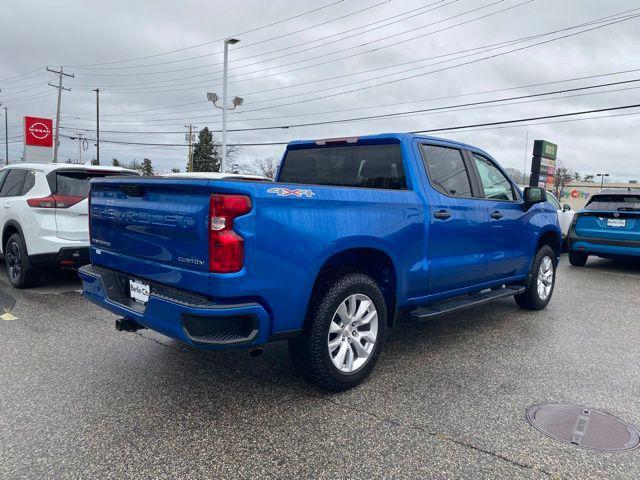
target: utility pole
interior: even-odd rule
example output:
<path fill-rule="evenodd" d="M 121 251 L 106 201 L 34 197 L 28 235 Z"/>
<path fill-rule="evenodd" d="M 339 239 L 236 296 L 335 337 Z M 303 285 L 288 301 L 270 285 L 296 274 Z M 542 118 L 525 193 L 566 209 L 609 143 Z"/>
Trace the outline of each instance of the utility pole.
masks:
<path fill-rule="evenodd" d="M 99 121 L 100 117 L 99 112 L 99 94 L 101 89 L 97 88 L 92 91 L 96 91 L 96 150 L 97 148 L 96 156 L 97 164 L 100 165 L 100 136 Z"/>
<path fill-rule="evenodd" d="M 78 133 L 78 136 L 77 136 L 79 144 L 78 145 L 78 149 L 79 157 L 78 155 L 79 163 L 79 164 L 83 164 L 82 159 L 82 155 L 83 143 L 84 137 L 82 133 Z"/>
<path fill-rule="evenodd" d="M 8 159 L 8 119 L 7 106 L 3 107 L 5 112 L 5 163 L 7 166 L 9 162 Z"/>
<path fill-rule="evenodd" d="M 193 130 L 194 126 L 191 124 L 187 125 L 185 125 L 185 128 L 188 128 L 188 163 L 188 172 L 193 172 L 193 144 L 192 146 Z"/>
<path fill-rule="evenodd" d="M 63 76 L 74 78 L 74 74 L 64 73 L 62 65 L 59 71 L 46 67 L 46 71 L 48 71 L 57 74 L 59 77 L 58 85 L 50 83 L 48 84 L 51 86 L 58 89 L 56 117 L 55 135 L 54 152 L 53 162 L 56 163 L 58 159 L 59 139 L 60 109 L 61 109 L 61 98 L 62 90 L 70 91 L 70 88 L 63 87 Z"/>

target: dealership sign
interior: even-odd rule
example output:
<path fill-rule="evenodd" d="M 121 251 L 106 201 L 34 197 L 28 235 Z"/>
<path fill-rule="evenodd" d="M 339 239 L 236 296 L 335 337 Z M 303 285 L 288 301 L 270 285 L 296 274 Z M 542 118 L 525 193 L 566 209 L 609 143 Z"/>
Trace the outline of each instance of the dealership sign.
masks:
<path fill-rule="evenodd" d="M 32 162 L 50 162 L 52 158 L 53 145 L 54 145 L 53 123 L 53 119 L 29 116 L 24 116 L 24 160 Z"/>
<path fill-rule="evenodd" d="M 24 118 L 24 133 L 25 145 L 30 146 L 53 147 L 53 123 L 52 119 L 26 116 Z"/>

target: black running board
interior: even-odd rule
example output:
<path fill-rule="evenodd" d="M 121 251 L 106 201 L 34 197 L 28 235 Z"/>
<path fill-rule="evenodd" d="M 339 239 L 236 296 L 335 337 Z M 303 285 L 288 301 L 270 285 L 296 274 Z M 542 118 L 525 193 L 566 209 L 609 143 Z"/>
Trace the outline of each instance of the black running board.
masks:
<path fill-rule="evenodd" d="M 444 314 L 466 309 L 488 303 L 498 299 L 516 295 L 521 293 L 525 290 L 525 286 L 509 286 L 493 290 L 489 290 L 475 294 L 434 303 L 426 306 L 417 308 L 411 312 L 411 317 L 415 320 L 424 320 Z"/>

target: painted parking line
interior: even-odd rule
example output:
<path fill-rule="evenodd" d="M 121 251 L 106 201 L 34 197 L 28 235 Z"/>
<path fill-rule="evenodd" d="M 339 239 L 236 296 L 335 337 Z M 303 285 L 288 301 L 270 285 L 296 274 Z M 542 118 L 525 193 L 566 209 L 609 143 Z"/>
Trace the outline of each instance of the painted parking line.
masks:
<path fill-rule="evenodd" d="M 10 321 L 17 320 L 17 317 L 16 317 L 9 312 L 3 313 L 5 314 L 0 315 L 0 319 L 6 321 Z"/>

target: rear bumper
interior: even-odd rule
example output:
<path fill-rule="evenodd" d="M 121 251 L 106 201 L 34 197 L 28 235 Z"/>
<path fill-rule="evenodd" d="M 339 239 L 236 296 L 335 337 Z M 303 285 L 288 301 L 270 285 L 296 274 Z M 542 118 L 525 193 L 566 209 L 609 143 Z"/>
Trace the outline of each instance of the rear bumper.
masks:
<path fill-rule="evenodd" d="M 61 248 L 58 252 L 30 255 L 29 259 L 31 263 L 39 267 L 50 267 L 73 268 L 78 268 L 89 263 L 89 249 L 88 245 L 83 247 L 67 247 Z"/>
<path fill-rule="evenodd" d="M 589 254 L 597 255 L 616 256 L 640 256 L 640 241 L 625 241 L 602 238 L 583 237 L 575 234 L 575 232 L 570 232 L 568 239 L 568 250 Z"/>
<path fill-rule="evenodd" d="M 129 299 L 129 279 L 134 277 L 112 270 L 92 265 L 87 265 L 78 270 L 83 283 L 83 294 L 86 299 L 124 318 L 132 320 L 145 327 L 197 347 L 206 349 L 243 348 L 262 345 L 268 341 L 270 330 L 270 318 L 263 306 L 257 303 L 222 304 L 214 303 L 203 297 L 152 282 L 141 280 L 150 285 L 150 295 L 146 306 Z"/>

